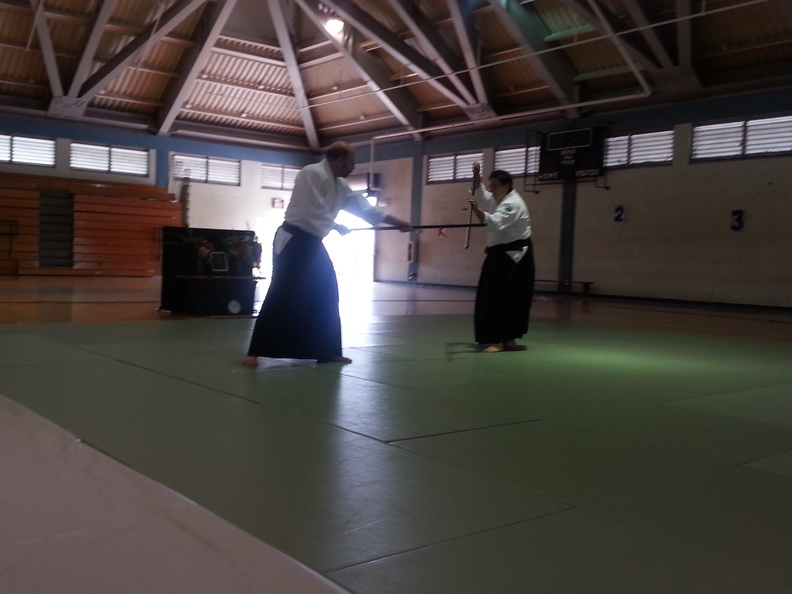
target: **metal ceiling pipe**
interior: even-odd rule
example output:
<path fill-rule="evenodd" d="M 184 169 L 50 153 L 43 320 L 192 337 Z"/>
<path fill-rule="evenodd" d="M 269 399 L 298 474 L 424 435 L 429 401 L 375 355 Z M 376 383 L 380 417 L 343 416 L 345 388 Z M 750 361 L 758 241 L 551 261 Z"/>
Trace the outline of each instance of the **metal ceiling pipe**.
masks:
<path fill-rule="evenodd" d="M 374 136 L 370 141 L 372 161 L 374 153 L 374 143 L 379 140 L 391 139 L 411 135 L 470 127 L 475 127 L 495 123 L 501 123 L 509 120 L 529 117 L 529 116 L 581 107 L 587 107 L 638 98 L 647 97 L 646 91 L 600 99 L 529 110 L 512 114 L 508 114 L 477 120 L 462 121 L 406 131 L 396 132 Z"/>
<path fill-rule="evenodd" d="M 35 34 L 36 28 L 41 17 L 44 7 L 44 0 L 40 0 L 37 5 L 35 9 L 32 27 L 29 35 L 26 47 L 26 51 L 30 51 L 32 44 L 33 38 Z"/>
<path fill-rule="evenodd" d="M 625 48 L 621 38 L 617 35 L 605 17 L 595 0 L 588 0 L 588 5 L 597 17 L 607 34 L 607 38 L 613 43 L 627 64 L 632 73 L 638 81 L 647 97 L 651 94 L 651 89 L 645 78 Z"/>
<path fill-rule="evenodd" d="M 730 11 L 735 9 L 753 6 L 757 4 L 764 4 L 773 0 L 745 0 L 742 2 L 718 8 L 706 8 L 706 1 L 698 12 L 689 14 L 681 17 L 676 17 L 667 19 L 644 25 L 633 27 L 616 32 L 614 30 L 614 35 L 621 36 L 646 30 L 665 25 L 671 25 L 718 13 Z M 600 41 L 611 36 L 608 35 L 599 35 L 595 37 L 566 44 L 562 47 L 568 47 L 588 43 L 594 41 Z M 602 21 L 601 12 L 598 15 Z"/>
<path fill-rule="evenodd" d="M 598 7 L 594 11 L 607 28 L 609 35 L 600 35 L 595 38 L 576 42 L 570 45 L 577 45 L 610 38 L 614 42 L 641 84 L 642 91 L 637 93 L 544 108 L 528 110 L 522 112 L 478 120 L 465 121 L 379 135 L 372 137 L 370 141 L 370 162 L 373 168 L 375 153 L 375 143 L 379 141 L 426 133 L 480 126 L 495 123 L 500 123 L 513 119 L 519 119 L 551 112 L 598 105 L 633 99 L 644 98 L 651 94 L 647 81 L 638 71 L 634 63 L 624 51 L 620 41 L 616 41 L 619 37 L 633 32 L 637 32 L 663 25 L 681 22 L 721 12 L 768 2 L 770 0 L 746 0 L 741 3 L 720 8 L 713 8 L 707 9 L 705 3 L 699 12 L 692 14 L 630 29 L 616 33 L 607 23 Z M 569 45 L 539 51 L 535 54 L 559 50 Z M 590 6 L 594 5 L 593 0 L 587 0 Z M 525 55 L 513 59 L 525 59 Z M 513 61 L 509 59 L 502 62 Z"/>

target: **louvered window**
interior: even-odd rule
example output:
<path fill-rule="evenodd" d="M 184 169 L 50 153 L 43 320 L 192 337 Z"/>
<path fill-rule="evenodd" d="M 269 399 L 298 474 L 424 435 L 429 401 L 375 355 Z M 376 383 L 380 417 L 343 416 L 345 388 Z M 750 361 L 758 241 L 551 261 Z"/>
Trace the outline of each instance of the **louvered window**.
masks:
<path fill-rule="evenodd" d="M 539 146 L 533 146 L 510 149 L 495 150 L 494 169 L 506 171 L 515 177 L 529 176 L 538 174 L 539 164 Z"/>
<path fill-rule="evenodd" d="M 72 143 L 70 153 L 70 167 L 73 169 L 80 169 L 100 171 L 109 171 L 110 165 L 109 150 L 109 146 Z"/>
<path fill-rule="evenodd" d="M 629 156 L 630 136 L 620 136 L 606 139 L 606 150 L 604 164 L 607 167 L 622 167 L 629 165 Z"/>
<path fill-rule="evenodd" d="M 473 179 L 473 163 L 480 162 L 483 160 L 483 153 L 471 153 L 469 154 L 465 154 L 457 155 L 455 166 L 455 180 L 469 180 Z"/>
<path fill-rule="evenodd" d="M 698 160 L 732 158 L 747 156 L 766 155 L 784 153 L 792 153 L 792 116 L 785 116 L 717 124 L 694 126 L 692 144 L 692 160 Z"/>
<path fill-rule="evenodd" d="M 12 137 L 7 135 L 0 135 L 0 162 L 11 162 L 11 141 Z"/>
<path fill-rule="evenodd" d="M 630 145 L 630 165 L 649 163 L 670 163 L 673 159 L 673 148 L 674 134 L 673 130 L 633 135 L 632 134 Z"/>
<path fill-rule="evenodd" d="M 0 138 L 0 161 L 25 164 L 55 167 L 55 140 L 15 136 L 2 135 Z"/>
<path fill-rule="evenodd" d="M 287 190 L 293 189 L 295 179 L 300 169 L 282 166 L 262 164 L 261 169 L 261 187 L 266 189 Z"/>
<path fill-rule="evenodd" d="M 744 122 L 694 126 L 693 133 L 692 159 L 705 159 L 741 156 L 744 138 Z"/>
<path fill-rule="evenodd" d="M 427 183 L 434 183 L 471 180 L 473 176 L 472 167 L 474 162 L 481 162 L 483 158 L 482 152 L 433 157 L 428 158 L 428 168 Z"/>
<path fill-rule="evenodd" d="M 173 158 L 173 178 L 183 180 L 205 182 L 207 181 L 207 159 L 182 155 L 175 155 Z"/>
<path fill-rule="evenodd" d="M 149 155 L 147 150 L 138 150 L 115 147 L 111 147 L 110 156 L 110 168 L 111 172 L 125 174 L 147 176 L 149 172 Z"/>
<path fill-rule="evenodd" d="M 454 181 L 455 164 L 455 156 L 448 156 L 444 157 L 430 157 L 428 163 L 428 178 L 427 180 L 429 183 Z"/>
<path fill-rule="evenodd" d="M 173 178 L 198 182 L 203 182 L 230 185 L 240 185 L 241 177 L 241 161 L 182 155 L 173 155 Z"/>
<path fill-rule="evenodd" d="M 241 163 L 238 161 L 222 160 L 209 158 L 207 170 L 207 182 L 214 183 L 232 185 L 240 185 L 241 175 Z"/>
<path fill-rule="evenodd" d="M 148 151 L 98 145 L 77 143 L 72 143 L 70 154 L 70 168 L 75 169 L 98 171 L 143 176 L 147 176 L 149 172 L 149 158 Z"/>
<path fill-rule="evenodd" d="M 295 181 L 300 169 L 284 167 L 283 174 L 283 189 L 290 190 L 294 188 Z"/>
<path fill-rule="evenodd" d="M 751 155 L 773 153 L 792 152 L 792 116 L 747 121 L 746 128 L 746 154 Z"/>
<path fill-rule="evenodd" d="M 14 137 L 12 141 L 12 162 L 46 166 L 55 166 L 55 141 L 51 140 L 34 138 L 20 137 Z"/>
<path fill-rule="evenodd" d="M 673 159 L 673 152 L 674 134 L 673 130 L 614 137 L 606 139 L 606 151 L 604 163 L 606 167 L 617 167 L 634 166 L 648 164 L 671 163 Z"/>

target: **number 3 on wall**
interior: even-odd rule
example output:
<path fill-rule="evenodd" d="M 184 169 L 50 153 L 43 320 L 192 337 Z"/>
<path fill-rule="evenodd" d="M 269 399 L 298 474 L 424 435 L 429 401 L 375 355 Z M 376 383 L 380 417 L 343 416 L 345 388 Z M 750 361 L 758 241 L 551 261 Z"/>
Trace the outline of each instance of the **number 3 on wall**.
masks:
<path fill-rule="evenodd" d="M 731 210 L 730 229 L 733 231 L 743 231 L 745 224 L 745 214 L 744 210 Z"/>

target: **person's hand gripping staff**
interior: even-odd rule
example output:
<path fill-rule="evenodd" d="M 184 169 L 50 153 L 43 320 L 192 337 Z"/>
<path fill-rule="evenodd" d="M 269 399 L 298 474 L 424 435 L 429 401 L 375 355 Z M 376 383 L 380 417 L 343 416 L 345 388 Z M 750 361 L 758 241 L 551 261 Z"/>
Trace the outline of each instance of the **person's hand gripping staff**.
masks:
<path fill-rule="evenodd" d="M 471 197 L 467 199 L 470 206 L 470 217 L 469 224 L 472 223 L 472 216 L 475 215 L 479 223 L 484 223 L 484 211 L 478 206 L 478 202 L 475 196 L 475 192 L 479 187 L 481 183 L 481 170 L 479 162 L 473 162 L 473 178 L 471 188 Z"/>

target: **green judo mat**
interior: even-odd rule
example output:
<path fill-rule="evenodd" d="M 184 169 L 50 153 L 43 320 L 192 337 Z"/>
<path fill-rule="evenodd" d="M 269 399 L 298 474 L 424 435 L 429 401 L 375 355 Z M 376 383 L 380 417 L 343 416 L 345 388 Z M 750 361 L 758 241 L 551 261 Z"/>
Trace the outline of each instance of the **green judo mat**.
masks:
<path fill-rule="evenodd" d="M 471 321 L 468 315 L 378 316 L 345 326 L 344 352 L 354 363 L 318 365 L 311 361 L 267 360 L 254 370 L 241 365 L 254 319 L 196 319 L 138 322 L 0 326 L 0 393 L 57 424 L 96 449 L 172 489 L 353 592 L 397 594 L 479 593 L 788 593 L 792 539 L 792 345 L 788 342 L 620 327 L 549 319 L 533 319 L 525 351 L 483 354 L 471 342 Z"/>

